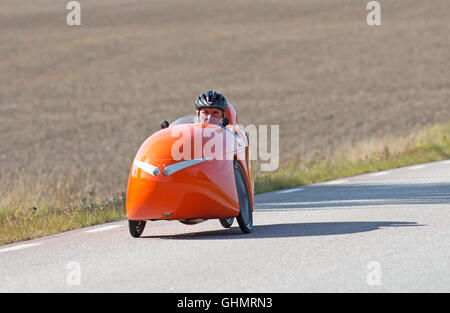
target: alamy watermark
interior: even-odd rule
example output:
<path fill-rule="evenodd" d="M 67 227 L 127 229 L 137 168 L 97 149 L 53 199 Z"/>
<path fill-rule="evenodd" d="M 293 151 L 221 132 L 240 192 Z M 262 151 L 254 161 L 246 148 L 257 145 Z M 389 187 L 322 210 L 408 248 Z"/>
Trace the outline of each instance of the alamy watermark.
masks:
<path fill-rule="evenodd" d="M 366 9 L 371 11 L 367 14 L 366 19 L 366 21 L 369 26 L 380 25 L 381 25 L 381 6 L 379 2 L 377 1 L 371 1 L 367 3 Z"/>
<path fill-rule="evenodd" d="M 70 286 L 80 286 L 81 284 L 81 267 L 79 263 L 75 261 L 71 261 L 66 264 L 66 270 L 68 271 L 66 277 L 66 283 Z"/>
<path fill-rule="evenodd" d="M 231 160 L 235 159 L 242 160 L 259 161 L 260 166 L 259 171 L 273 171 L 279 168 L 279 125 L 233 125 L 222 127 L 212 124 L 207 124 L 197 123 L 192 127 L 186 127 L 183 123 L 181 127 L 173 126 L 170 127 L 170 136 L 175 139 L 171 146 L 171 156 L 173 160 L 181 161 L 202 159 L 215 160 Z"/>
<path fill-rule="evenodd" d="M 367 274 L 366 279 L 366 283 L 370 286 L 380 286 L 382 283 L 382 275 L 381 266 L 379 262 L 375 261 L 372 261 L 367 263 L 366 268 L 369 272 Z"/>
<path fill-rule="evenodd" d="M 81 5 L 79 1 L 69 1 L 66 5 L 66 9 L 70 11 L 66 16 L 66 21 L 67 25 L 72 26 L 81 26 Z M 379 1 L 369 1 L 366 6 L 366 9 L 371 11 L 366 15 L 366 21 L 369 26 L 381 25 L 381 6 Z"/>
<path fill-rule="evenodd" d="M 70 11 L 69 12 L 66 16 L 66 21 L 67 25 L 72 26 L 80 26 L 81 24 L 81 6 L 79 2 L 77 1 L 69 1 L 66 6 L 66 9 Z"/>

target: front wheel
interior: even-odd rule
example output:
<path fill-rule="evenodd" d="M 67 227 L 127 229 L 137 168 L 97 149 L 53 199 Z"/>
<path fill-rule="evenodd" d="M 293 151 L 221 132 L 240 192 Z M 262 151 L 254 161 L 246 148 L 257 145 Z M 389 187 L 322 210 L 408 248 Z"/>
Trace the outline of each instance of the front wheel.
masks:
<path fill-rule="evenodd" d="M 236 184 L 237 191 L 239 203 L 240 212 L 237 218 L 237 221 L 242 232 L 245 233 L 251 233 L 253 226 L 253 222 L 252 209 L 249 191 L 245 179 L 243 172 L 238 162 L 236 160 L 234 163 L 234 169 Z"/>
<path fill-rule="evenodd" d="M 135 221 L 129 220 L 129 230 L 132 237 L 137 238 L 141 236 L 145 228 L 146 222 L 147 221 Z"/>
<path fill-rule="evenodd" d="M 232 225 L 234 221 L 234 220 L 233 216 L 232 218 L 228 218 L 220 219 L 220 221 L 221 225 L 225 228 L 230 228 Z"/>

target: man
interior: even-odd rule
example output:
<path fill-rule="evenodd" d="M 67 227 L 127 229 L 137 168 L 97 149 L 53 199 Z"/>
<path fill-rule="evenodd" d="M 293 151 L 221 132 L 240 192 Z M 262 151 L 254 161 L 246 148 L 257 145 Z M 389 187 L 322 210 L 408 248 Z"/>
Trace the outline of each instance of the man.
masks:
<path fill-rule="evenodd" d="M 220 125 L 221 118 L 223 118 L 228 107 L 228 103 L 225 97 L 221 93 L 212 90 L 208 90 L 199 95 L 196 100 L 195 105 L 197 112 L 197 116 L 201 123 L 210 123 Z"/>

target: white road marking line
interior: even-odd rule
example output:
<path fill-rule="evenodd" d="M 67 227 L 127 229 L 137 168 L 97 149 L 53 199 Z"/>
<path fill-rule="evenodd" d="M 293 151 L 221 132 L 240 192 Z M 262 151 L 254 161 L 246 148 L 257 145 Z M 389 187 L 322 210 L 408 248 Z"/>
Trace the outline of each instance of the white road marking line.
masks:
<path fill-rule="evenodd" d="M 369 205 L 379 205 L 380 201 L 391 203 L 389 202 L 393 202 L 393 200 L 385 199 L 357 199 L 355 200 L 337 200 L 317 201 L 309 202 L 305 201 L 305 202 L 300 201 L 298 202 L 273 202 L 261 203 L 257 204 L 257 207 L 272 206 L 276 207 L 279 206 L 288 206 L 286 205 L 293 206 L 293 207 L 297 205 L 303 206 L 310 205 L 318 205 L 329 204 L 333 205 L 342 204 L 340 205 L 346 204 L 363 203 Z"/>
<path fill-rule="evenodd" d="M 421 169 L 422 169 L 426 167 L 426 165 L 415 165 L 417 166 L 413 166 L 408 169 L 416 170 Z"/>
<path fill-rule="evenodd" d="M 111 226 L 106 226 L 85 231 L 85 233 L 93 233 L 105 231 L 117 228 L 122 227 L 122 225 L 109 225 Z"/>
<path fill-rule="evenodd" d="M 447 160 L 442 163 L 444 164 L 450 164 L 450 160 Z"/>
<path fill-rule="evenodd" d="M 327 185 L 330 185 L 339 184 L 343 183 L 347 181 L 347 179 L 343 179 L 339 180 L 336 180 L 324 183 Z"/>
<path fill-rule="evenodd" d="M 370 176 L 383 176 L 391 173 L 388 171 L 384 171 L 382 172 L 378 172 L 370 174 Z"/>
<path fill-rule="evenodd" d="M 0 253 L 4 252 L 8 252 L 13 251 L 24 249 L 36 246 L 42 245 L 42 243 L 30 243 L 28 244 L 24 244 L 18 245 L 11 247 L 0 249 Z"/>
<path fill-rule="evenodd" d="M 384 205 L 396 205 L 395 200 L 381 199 L 382 203 L 380 204 L 380 199 L 359 200 L 333 200 L 329 201 L 309 202 L 283 202 L 257 204 L 254 209 L 259 212 L 272 212 L 304 210 L 340 210 L 344 208 L 351 208 L 357 205 L 380 207 Z"/>
<path fill-rule="evenodd" d="M 278 194 L 290 193 L 298 191 L 301 191 L 305 189 L 303 188 L 294 188 L 296 189 L 292 189 L 277 191 Z"/>

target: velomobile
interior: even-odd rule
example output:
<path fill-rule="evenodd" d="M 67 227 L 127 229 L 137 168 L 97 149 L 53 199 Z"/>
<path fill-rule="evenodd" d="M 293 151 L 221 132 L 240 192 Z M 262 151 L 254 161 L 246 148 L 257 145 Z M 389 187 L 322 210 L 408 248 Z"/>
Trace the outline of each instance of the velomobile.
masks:
<path fill-rule="evenodd" d="M 165 120 L 161 125 L 161 129 L 149 137 L 142 145 L 135 156 L 130 172 L 127 189 L 126 210 L 130 233 L 134 238 L 142 235 L 147 221 L 164 220 L 177 220 L 185 224 L 195 224 L 210 219 L 219 219 L 222 226 L 228 229 L 236 218 L 242 232 L 247 233 L 251 232 L 253 225 L 254 192 L 253 187 L 253 168 L 251 159 L 248 134 L 238 126 L 236 110 L 230 104 L 219 124 L 199 122 L 195 116 L 182 117 L 169 125 Z"/>

